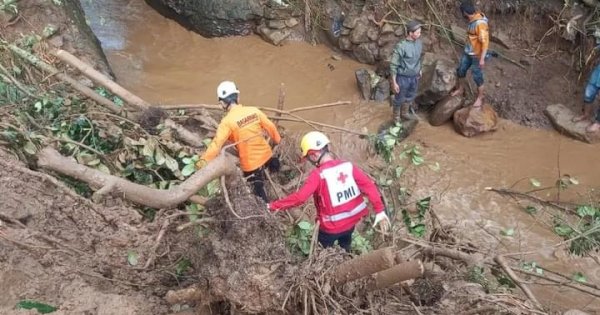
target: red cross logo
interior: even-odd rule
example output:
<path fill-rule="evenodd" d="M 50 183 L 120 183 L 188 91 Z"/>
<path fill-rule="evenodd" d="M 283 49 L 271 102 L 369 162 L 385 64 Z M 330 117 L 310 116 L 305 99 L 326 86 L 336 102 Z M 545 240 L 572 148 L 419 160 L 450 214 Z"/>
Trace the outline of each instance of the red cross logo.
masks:
<path fill-rule="evenodd" d="M 337 180 L 341 182 L 343 184 L 345 184 L 345 181 L 348 176 L 345 174 L 341 172 L 340 172 L 338 177 Z"/>

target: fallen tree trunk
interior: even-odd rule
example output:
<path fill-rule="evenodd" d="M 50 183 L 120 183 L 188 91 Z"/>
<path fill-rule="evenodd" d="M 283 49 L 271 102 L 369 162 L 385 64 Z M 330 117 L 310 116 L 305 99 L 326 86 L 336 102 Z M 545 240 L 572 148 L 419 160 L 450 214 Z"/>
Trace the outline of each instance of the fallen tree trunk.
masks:
<path fill-rule="evenodd" d="M 379 249 L 345 262 L 334 269 L 332 277 L 333 279 L 334 285 L 339 285 L 356 280 L 365 276 L 370 275 L 383 270 L 391 268 L 395 265 L 395 257 L 392 246 L 387 248 Z"/>
<path fill-rule="evenodd" d="M 236 168 L 234 163 L 227 158 L 226 154 L 222 152 L 216 159 L 212 161 L 205 167 L 198 171 L 181 184 L 173 188 L 166 190 L 155 189 L 145 186 L 133 183 L 122 178 L 104 173 L 77 163 L 75 160 L 61 155 L 58 151 L 50 147 L 46 147 L 38 153 L 38 165 L 43 168 L 57 172 L 61 174 L 69 176 L 86 183 L 94 190 L 100 190 L 106 187 L 110 187 L 102 192 L 107 193 L 111 191 L 117 191 L 122 198 L 126 199 L 138 204 L 158 209 L 171 208 L 187 200 L 199 190 L 213 180 L 221 176 L 234 174 Z"/>
<path fill-rule="evenodd" d="M 129 91 L 113 81 L 108 77 L 96 70 L 91 66 L 82 61 L 75 56 L 63 50 L 58 50 L 52 53 L 64 62 L 76 68 L 84 75 L 100 85 L 106 88 L 114 94 L 121 98 L 127 103 L 140 110 L 150 110 L 153 106 L 138 96 Z M 167 118 L 164 125 L 175 130 L 179 136 L 181 140 L 191 146 L 198 147 L 202 146 L 202 138 L 198 135 L 189 131 L 169 118 Z"/>
<path fill-rule="evenodd" d="M 114 94 L 118 96 L 130 104 L 140 109 L 148 109 L 151 105 L 136 95 L 127 90 L 87 64 L 68 52 L 60 49 L 51 53 L 64 62 L 76 68 L 83 74 L 95 82 L 105 87 Z"/>
<path fill-rule="evenodd" d="M 122 113 L 123 109 L 108 99 L 100 95 L 93 90 L 77 81 L 66 74 L 61 72 L 57 69 L 41 60 L 36 56 L 12 44 L 7 46 L 10 50 L 36 67 L 52 75 L 54 75 L 61 80 L 69 84 L 78 91 L 102 105 L 113 113 L 120 114 Z"/>
<path fill-rule="evenodd" d="M 405 262 L 388 269 L 373 274 L 367 283 L 367 290 L 372 291 L 384 289 L 397 283 L 411 279 L 414 279 L 422 276 L 424 272 L 424 266 L 420 260 L 415 260 L 413 261 Z"/>

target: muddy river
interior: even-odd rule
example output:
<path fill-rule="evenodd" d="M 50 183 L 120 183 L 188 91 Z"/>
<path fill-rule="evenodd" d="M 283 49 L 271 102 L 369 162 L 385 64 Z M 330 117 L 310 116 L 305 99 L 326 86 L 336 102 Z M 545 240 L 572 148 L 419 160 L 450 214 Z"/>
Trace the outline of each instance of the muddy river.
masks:
<path fill-rule="evenodd" d="M 119 83 L 153 103 L 165 104 L 216 103 L 215 88 L 221 80 L 234 80 L 241 90 L 241 103 L 276 107 L 280 84 L 285 83 L 285 109 L 343 100 L 353 101 L 351 106 L 303 113 L 303 117 L 321 122 L 358 129 L 365 127 L 372 132 L 391 115 L 388 106 L 360 102 L 354 75 L 355 70 L 364 66 L 346 57 L 338 61 L 331 58 L 334 53 L 324 45 L 312 46 L 306 43 L 293 43 L 277 48 L 256 37 L 206 39 L 161 16 L 140 0 L 82 0 L 89 23 L 99 38 Z M 600 283 L 600 267 L 592 259 L 571 257 L 552 246 L 562 241 L 548 227 L 523 211 L 527 203 L 518 204 L 494 193 L 486 191 L 485 187 L 510 187 L 522 191 L 533 189 L 529 178 L 536 178 L 543 187 L 553 185 L 559 173 L 572 175 L 579 183 L 560 194 L 561 201 L 582 200 L 600 186 L 600 169 L 597 165 L 600 145 L 590 145 L 568 139 L 553 131 L 528 129 L 502 120 L 497 132 L 470 139 L 456 134 L 451 125 L 433 127 L 422 121 L 406 142 L 420 144 L 429 165 L 440 164 L 439 170 L 424 166 L 414 171 L 415 183 L 413 197 L 418 198 L 433 194 L 436 212 L 446 222 L 457 227 L 466 237 L 491 240 L 492 247 L 504 252 L 537 252 L 521 256 L 528 261 L 535 261 L 545 267 L 570 275 L 577 271 L 583 272 L 589 282 Z M 545 303 L 582 308 L 587 305 L 600 313 L 600 302 L 581 297 L 572 291 L 536 288 Z M 344 158 L 359 159 L 367 143 L 357 137 L 337 133 L 333 136 L 338 142 L 337 153 Z M 554 190 L 537 192 L 537 196 L 548 199 L 557 197 Z M 500 230 L 514 228 L 515 232 L 511 237 L 502 236 Z M 287 125 L 292 129 L 306 128 L 298 125 Z"/>

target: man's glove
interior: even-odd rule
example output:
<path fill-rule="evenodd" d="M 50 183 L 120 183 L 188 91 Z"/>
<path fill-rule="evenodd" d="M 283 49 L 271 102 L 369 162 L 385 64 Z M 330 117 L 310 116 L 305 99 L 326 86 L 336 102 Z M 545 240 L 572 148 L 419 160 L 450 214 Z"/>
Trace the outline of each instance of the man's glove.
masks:
<path fill-rule="evenodd" d="M 381 212 L 376 214 L 375 220 L 373 226 L 374 227 L 376 227 L 380 222 L 381 224 L 381 229 L 383 233 L 386 233 L 390 226 L 390 222 L 389 219 L 384 210 L 384 211 Z"/>
<path fill-rule="evenodd" d="M 195 165 L 197 170 L 199 170 L 206 166 L 208 164 L 206 160 L 201 159 L 199 160 L 195 163 Z"/>

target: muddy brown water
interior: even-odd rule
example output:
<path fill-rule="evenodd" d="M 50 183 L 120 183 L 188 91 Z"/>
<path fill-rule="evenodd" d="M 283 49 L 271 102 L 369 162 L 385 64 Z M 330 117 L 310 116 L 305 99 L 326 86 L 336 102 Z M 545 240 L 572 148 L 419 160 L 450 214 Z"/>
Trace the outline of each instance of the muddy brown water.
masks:
<path fill-rule="evenodd" d="M 242 104 L 276 107 L 280 84 L 285 83 L 285 109 L 343 100 L 352 101 L 354 105 L 302 113 L 304 118 L 359 130 L 365 127 L 372 133 L 391 116 L 389 107 L 380 104 L 360 103 L 354 75 L 355 70 L 364 66 L 346 57 L 338 61 L 331 58 L 334 53 L 324 45 L 312 46 L 306 43 L 291 43 L 277 48 L 256 37 L 206 39 L 163 17 L 140 0 L 121 1 L 117 0 L 84 1 L 88 21 L 99 38 L 119 83 L 153 103 L 167 104 L 216 103 L 215 87 L 222 80 L 234 80 L 240 87 Z M 494 249 L 505 252 L 537 252 L 521 256 L 528 261 L 535 261 L 542 266 L 570 275 L 577 271 L 583 272 L 590 283 L 600 283 L 600 268 L 592 259 L 572 257 L 553 247 L 562 240 L 521 209 L 528 203 L 517 203 L 488 191 L 484 187 L 512 187 L 523 192 L 532 189 L 529 179 L 534 177 L 545 186 L 553 185 L 559 173 L 574 176 L 580 183 L 561 194 L 561 201 L 582 200 L 600 187 L 599 145 L 584 144 L 564 137 L 553 131 L 528 129 L 502 120 L 497 132 L 470 139 L 464 138 L 453 131 L 452 125 L 433 127 L 422 121 L 407 142 L 421 144 L 428 165 L 440 164 L 438 172 L 426 166 L 413 171 L 415 183 L 413 197 L 418 198 L 433 194 L 436 212 L 446 222 L 454 226 L 469 239 L 490 240 L 489 244 L 497 244 L 499 238 L 504 245 L 489 245 Z M 600 303 L 572 291 L 536 287 L 536 292 L 546 304 L 563 307 L 577 307 L 600 313 Z M 332 133 L 337 143 L 337 153 L 343 157 L 355 160 L 363 160 L 367 143 L 355 136 Z M 511 237 L 501 236 L 500 230 L 514 227 L 516 233 Z M 553 198 L 556 192 L 548 190 L 536 193 L 541 198 Z M 304 126 L 287 124 L 291 130 L 305 130 Z"/>

